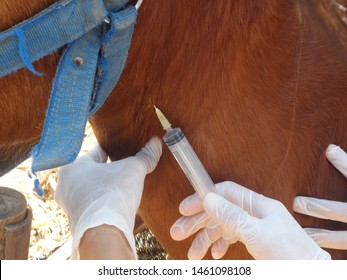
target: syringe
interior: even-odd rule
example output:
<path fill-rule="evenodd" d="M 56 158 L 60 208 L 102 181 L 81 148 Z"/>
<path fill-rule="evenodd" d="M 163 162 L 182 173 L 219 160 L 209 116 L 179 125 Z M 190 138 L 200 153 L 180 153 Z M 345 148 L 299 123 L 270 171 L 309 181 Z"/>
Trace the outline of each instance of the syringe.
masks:
<path fill-rule="evenodd" d="M 169 122 L 160 110 L 154 106 L 155 107 L 155 111 L 166 133 L 163 138 L 164 142 L 165 142 L 177 161 L 196 192 L 203 198 L 207 193 L 215 191 L 214 183 L 210 177 L 199 159 L 185 136 L 180 128 L 171 128 L 171 124 Z"/>

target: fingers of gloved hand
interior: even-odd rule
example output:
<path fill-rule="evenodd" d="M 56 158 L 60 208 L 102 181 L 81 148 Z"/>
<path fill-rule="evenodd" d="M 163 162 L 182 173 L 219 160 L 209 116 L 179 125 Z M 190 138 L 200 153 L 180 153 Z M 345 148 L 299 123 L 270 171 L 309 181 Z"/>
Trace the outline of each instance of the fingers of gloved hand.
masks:
<path fill-rule="evenodd" d="M 179 241 L 186 239 L 188 237 L 207 225 L 209 223 L 210 219 L 206 212 L 201 212 L 197 214 L 189 217 L 184 216 L 178 219 L 172 226 L 170 230 L 170 234 L 173 239 Z"/>
<path fill-rule="evenodd" d="M 219 259 L 223 257 L 226 253 L 228 249 L 230 244 L 234 243 L 239 240 L 228 240 L 228 241 L 223 238 L 221 238 L 214 243 L 213 244 L 211 250 L 212 257 L 215 259 Z"/>
<path fill-rule="evenodd" d="M 235 205 L 241 208 L 252 216 L 259 218 L 262 218 L 273 211 L 274 208 L 276 208 L 278 203 L 274 200 L 259 194 L 251 190 L 236 183 L 228 181 L 224 181 L 215 185 L 218 193 L 223 197 Z"/>
<path fill-rule="evenodd" d="M 84 161 L 88 162 L 104 163 L 107 161 L 108 157 L 104 150 L 103 150 L 99 144 L 97 144 L 89 151 L 85 154 L 77 158 L 75 162 L 79 162 Z"/>
<path fill-rule="evenodd" d="M 208 193 L 204 199 L 203 204 L 204 208 L 208 214 L 215 221 L 224 229 L 223 235 L 228 239 L 234 239 L 238 240 L 243 238 L 246 243 L 247 241 L 247 236 L 243 236 L 244 234 L 243 229 L 246 228 L 249 230 L 251 229 L 253 224 L 255 224 L 256 218 L 252 217 L 245 211 L 236 205 L 228 201 L 219 195 L 214 193 Z"/>
<path fill-rule="evenodd" d="M 194 193 L 186 198 L 181 202 L 179 206 L 179 210 L 181 214 L 187 216 L 191 216 L 196 214 L 204 210 L 203 208 L 202 201 L 202 200 L 198 193 Z"/>
<path fill-rule="evenodd" d="M 150 173 L 154 170 L 158 163 L 162 153 L 162 143 L 160 139 L 156 137 L 154 137 L 134 156 L 139 159 L 144 163 L 146 170 L 146 174 Z"/>
<path fill-rule="evenodd" d="M 327 149 L 326 152 L 326 156 L 327 158 L 334 166 L 336 168 L 347 178 L 347 153 L 344 151 L 338 146 L 331 144 L 330 144 Z"/>
<path fill-rule="evenodd" d="M 311 228 L 304 228 L 305 231 L 320 247 L 327 248 L 345 250 L 347 250 L 347 231 L 332 231 L 323 229 Z"/>
<path fill-rule="evenodd" d="M 326 219 L 343 222 L 347 223 L 347 203 L 332 201 L 322 199 L 318 199 L 310 197 L 298 196 L 294 200 L 293 208 L 295 212 L 319 218 Z"/>
<path fill-rule="evenodd" d="M 230 181 L 225 181 L 215 185 L 216 187 L 217 193 L 239 207 L 246 211 L 251 215 L 261 218 L 265 215 L 275 207 L 275 200 L 266 197 L 250 190 L 242 186 Z M 202 200 L 198 194 L 194 192 L 194 194 L 188 197 L 182 201 L 179 207 L 180 213 L 187 216 L 193 215 L 203 210 Z"/>
<path fill-rule="evenodd" d="M 248 189 L 242 186 L 230 181 L 225 181 L 215 185 L 217 193 L 231 202 L 252 214 L 253 211 L 252 206 L 254 196 L 259 196 L 259 195 Z M 203 210 L 202 200 L 198 193 L 195 193 L 190 196 L 184 199 L 181 203 L 179 207 L 180 213 L 183 215 L 189 216 L 197 213 Z"/>
<path fill-rule="evenodd" d="M 200 231 L 195 238 L 188 252 L 188 258 L 191 260 L 199 260 L 203 258 L 206 254 L 211 245 L 222 237 L 224 230 L 220 227 L 218 226 L 211 229 L 209 228 L 205 228 Z"/>

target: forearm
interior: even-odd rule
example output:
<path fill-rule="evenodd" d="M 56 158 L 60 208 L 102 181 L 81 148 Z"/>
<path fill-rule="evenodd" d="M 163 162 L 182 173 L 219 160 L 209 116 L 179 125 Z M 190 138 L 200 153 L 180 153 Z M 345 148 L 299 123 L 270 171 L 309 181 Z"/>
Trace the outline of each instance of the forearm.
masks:
<path fill-rule="evenodd" d="M 93 228 L 88 229 L 84 234 L 79 245 L 79 249 L 80 259 L 85 260 L 94 260 L 101 259 L 105 260 L 116 259 L 135 259 L 133 252 L 129 244 L 122 231 L 117 228 L 117 227 L 104 224 L 100 226 Z"/>

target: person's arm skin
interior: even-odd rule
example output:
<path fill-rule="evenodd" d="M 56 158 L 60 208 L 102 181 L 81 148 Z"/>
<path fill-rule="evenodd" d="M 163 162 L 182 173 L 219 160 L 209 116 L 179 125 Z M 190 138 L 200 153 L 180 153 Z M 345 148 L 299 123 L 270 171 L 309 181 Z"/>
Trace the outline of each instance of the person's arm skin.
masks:
<path fill-rule="evenodd" d="M 347 223 L 347 203 L 314 198 L 310 197 L 299 196 L 295 198 L 293 207 L 296 212 L 315 217 L 325 219 Z M 347 231 L 333 231 L 324 229 L 312 228 L 305 228 L 305 230 L 310 237 L 320 246 L 324 248 L 328 248 L 346 250 L 347 248 Z M 326 157 L 333 165 L 336 168 L 347 178 L 347 155 L 339 146 L 333 145 L 329 145 L 326 152 Z"/>
<path fill-rule="evenodd" d="M 88 229 L 84 234 L 81 240 L 79 247 L 80 260 L 110 260 L 119 259 L 128 260 L 135 259 L 133 252 L 125 236 L 122 231 L 112 225 L 103 225 Z"/>

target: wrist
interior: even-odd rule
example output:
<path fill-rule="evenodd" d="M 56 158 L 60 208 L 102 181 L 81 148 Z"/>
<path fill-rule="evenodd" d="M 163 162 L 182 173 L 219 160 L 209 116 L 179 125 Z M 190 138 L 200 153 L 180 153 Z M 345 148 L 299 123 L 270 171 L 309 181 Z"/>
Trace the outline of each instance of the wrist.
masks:
<path fill-rule="evenodd" d="M 131 248 L 127 239 L 122 231 L 115 226 L 103 224 L 103 225 L 88 229 L 84 234 L 82 238 L 78 249 L 79 251 L 80 259 L 89 260 L 93 260 L 102 259 L 106 260 L 117 259 L 135 259 L 136 257 L 133 252 Z"/>
<path fill-rule="evenodd" d="M 92 203 L 81 215 L 76 222 L 76 227 L 71 229 L 73 237 L 73 242 L 72 246 L 73 254 L 73 258 L 79 258 L 78 251 L 79 246 L 82 239 L 85 233 L 92 228 L 96 228 L 103 225 L 107 225 L 112 226 L 120 230 L 127 240 L 128 243 L 132 250 L 134 256 L 136 256 L 135 240 L 134 238 L 133 231 L 135 216 L 135 214 L 133 215 L 127 211 L 121 211 L 118 204 L 116 198 L 118 196 L 111 193 L 107 193 L 102 197 Z"/>
<path fill-rule="evenodd" d="M 326 251 L 320 248 L 315 257 L 314 260 L 331 260 L 331 255 Z"/>

